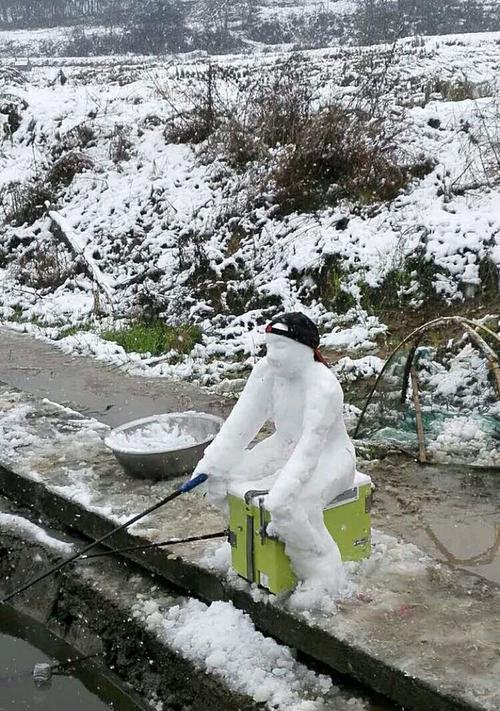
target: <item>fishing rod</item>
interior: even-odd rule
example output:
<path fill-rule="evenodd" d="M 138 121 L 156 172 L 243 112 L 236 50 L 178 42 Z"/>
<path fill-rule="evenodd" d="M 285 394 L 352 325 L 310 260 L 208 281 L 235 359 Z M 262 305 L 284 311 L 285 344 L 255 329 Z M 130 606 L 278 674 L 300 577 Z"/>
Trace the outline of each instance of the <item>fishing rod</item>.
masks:
<path fill-rule="evenodd" d="M 13 598 L 60 570 L 115 534 L 127 528 L 141 519 L 165 505 L 183 494 L 188 492 L 205 482 L 209 477 L 205 474 L 198 474 L 197 476 L 181 485 L 178 489 L 141 513 L 136 515 L 123 524 L 110 531 L 97 540 L 89 544 L 75 554 L 49 569 L 24 585 L 11 593 L 1 600 L 0 605 L 5 604 Z"/>
<path fill-rule="evenodd" d="M 188 537 L 180 539 L 178 538 L 155 543 L 151 543 L 133 546 L 125 548 L 107 550 L 89 555 L 85 555 L 81 556 L 80 561 L 84 561 L 115 554 L 121 554 L 136 551 L 141 551 L 154 548 L 194 542 L 219 538 L 224 537 L 228 535 L 228 530 L 225 530 L 217 532 Z"/>

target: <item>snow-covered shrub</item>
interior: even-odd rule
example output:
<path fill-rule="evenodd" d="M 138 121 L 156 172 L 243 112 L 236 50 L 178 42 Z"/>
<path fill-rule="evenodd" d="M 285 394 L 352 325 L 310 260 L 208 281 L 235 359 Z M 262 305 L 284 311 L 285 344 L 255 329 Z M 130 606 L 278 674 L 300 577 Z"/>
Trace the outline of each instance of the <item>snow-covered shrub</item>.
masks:
<path fill-rule="evenodd" d="M 297 269 L 291 273 L 291 277 L 301 286 L 299 291 L 301 300 L 308 305 L 319 298 L 326 308 L 332 308 L 337 314 L 345 313 L 355 306 L 357 302 L 349 287 L 349 279 L 341 260 L 335 255 L 329 255 L 317 264 L 301 272 Z"/>
<path fill-rule="evenodd" d="M 492 94 L 492 87 L 487 81 L 479 84 L 473 82 L 465 76 L 463 78 L 451 80 L 442 79 L 436 82 L 434 90 L 440 92 L 444 100 L 453 102 L 462 101 L 469 99 L 473 100 Z"/>
<path fill-rule="evenodd" d="M 493 260 L 489 254 L 478 261 L 478 274 L 481 286 L 481 294 L 483 301 L 487 302 L 496 298 L 500 292 L 500 270 L 497 265 Z"/>
<path fill-rule="evenodd" d="M 52 154 L 53 158 L 57 158 L 67 151 L 76 150 L 82 150 L 96 145 L 97 137 L 96 131 L 93 125 L 93 118 L 88 118 L 70 129 L 61 135 L 56 135 L 56 140 L 52 148 Z"/>
<path fill-rule="evenodd" d="M 30 180 L 25 182 L 15 181 L 9 182 L 2 187 L 0 191 L 0 202 L 4 215 L 5 221 L 14 226 L 31 225 L 47 211 L 46 202 L 52 203 L 55 198 L 53 187 L 39 180 Z"/>
<path fill-rule="evenodd" d="M 33 243 L 33 247 L 29 248 L 18 258 L 15 269 L 17 278 L 20 283 L 36 289 L 55 289 L 63 284 L 73 272 L 73 264 L 69 255 L 66 250 L 62 249 L 60 244 L 50 240 L 45 239 Z"/>
<path fill-rule="evenodd" d="M 399 165 L 393 142 L 387 137 L 383 121 L 375 122 L 355 110 L 346 109 L 338 105 L 331 105 L 309 116 L 299 132 L 294 143 L 286 147 L 280 155 L 273 177 L 277 188 L 277 200 L 284 212 L 309 211 L 326 204 L 335 204 L 344 197 L 362 203 L 391 200 L 404 188 L 409 178 L 408 171 Z"/>
<path fill-rule="evenodd" d="M 187 108 L 182 111 L 176 110 L 172 118 L 165 128 L 164 135 L 167 142 L 179 144 L 183 143 L 198 144 L 206 141 L 220 124 L 223 116 L 228 113 L 217 88 L 217 83 L 222 74 L 221 68 L 211 62 L 201 83 L 183 92 L 182 101 Z M 180 98 L 174 99 L 174 93 L 169 85 L 161 85 L 156 82 L 156 88 L 159 94 L 169 105 L 174 106 Z"/>
<path fill-rule="evenodd" d="M 130 138 L 130 127 L 126 127 L 121 124 L 117 124 L 114 129 L 113 135 L 111 137 L 109 151 L 111 160 L 116 164 L 129 160 L 133 144 Z"/>
<path fill-rule="evenodd" d="M 68 186 L 73 180 L 76 174 L 92 169 L 93 165 L 93 161 L 86 155 L 78 151 L 71 151 L 64 154 L 52 165 L 47 174 L 47 182 L 55 187 Z"/>
<path fill-rule="evenodd" d="M 474 165 L 473 171 L 480 182 L 488 182 L 498 183 L 500 179 L 500 99 L 497 94 L 494 100 L 484 104 L 477 102 L 473 123 L 462 126 L 469 141 L 469 156 Z"/>
<path fill-rule="evenodd" d="M 0 122 L 5 115 L 6 119 L 3 123 L 3 131 L 4 137 L 12 139 L 12 137 L 18 129 L 21 124 L 23 113 L 28 107 L 27 101 L 15 95 L 8 93 L 0 93 Z"/>
<path fill-rule="evenodd" d="M 167 143 L 183 144 L 188 143 L 194 145 L 200 144 L 209 138 L 218 122 L 211 108 L 201 105 L 198 109 L 194 109 L 184 114 L 178 116 L 165 127 L 164 134 Z"/>
<path fill-rule="evenodd" d="M 206 143 L 200 155 L 208 163 L 222 155 L 231 167 L 244 171 L 251 164 L 258 162 L 261 172 L 267 172 L 269 183 L 282 212 L 310 211 L 346 198 L 358 203 L 392 200 L 411 178 L 411 167 L 400 166 L 394 145 L 394 128 L 389 129 L 384 116 L 373 107 L 368 112 L 365 107 L 369 100 L 375 107 L 376 89 L 351 106 L 344 106 L 331 99 L 321 104 L 316 96 L 318 89 L 311 79 L 309 61 L 300 55 L 292 55 L 268 72 L 260 73 L 249 82 L 235 82 L 226 69 L 210 64 L 201 85 L 194 89 L 188 99 L 189 111 L 177 112 L 165 135 L 169 142 Z M 232 98 L 227 98 L 229 85 L 233 87 Z M 169 93 L 163 90 L 163 95 L 172 104 Z"/>

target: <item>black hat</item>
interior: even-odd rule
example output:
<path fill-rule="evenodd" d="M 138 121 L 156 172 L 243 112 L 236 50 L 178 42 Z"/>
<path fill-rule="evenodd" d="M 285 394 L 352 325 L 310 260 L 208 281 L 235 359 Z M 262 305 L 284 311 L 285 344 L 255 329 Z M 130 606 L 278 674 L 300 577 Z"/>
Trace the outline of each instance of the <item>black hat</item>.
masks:
<path fill-rule="evenodd" d="M 289 338 L 311 348 L 314 352 L 315 359 L 327 365 L 323 357 L 319 351 L 320 338 L 318 328 L 311 319 L 304 314 L 299 312 L 292 312 L 283 314 L 274 318 L 266 327 L 266 333 L 271 333 Z"/>

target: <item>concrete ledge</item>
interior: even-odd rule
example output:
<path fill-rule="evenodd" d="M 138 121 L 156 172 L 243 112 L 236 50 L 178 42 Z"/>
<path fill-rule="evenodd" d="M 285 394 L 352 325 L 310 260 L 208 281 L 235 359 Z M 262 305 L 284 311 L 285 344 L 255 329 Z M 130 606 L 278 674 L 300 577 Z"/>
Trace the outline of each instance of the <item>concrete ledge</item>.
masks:
<path fill-rule="evenodd" d="M 169 600 L 171 605 L 180 603 L 181 599 L 165 586 L 157 585 L 154 593 L 150 592 L 153 582 L 150 577 L 118 562 L 103 559 L 88 569 L 79 569 L 75 566 L 51 578 L 13 600 L 13 605 L 28 617 L 46 625 L 53 634 L 63 639 L 82 655 L 100 654 L 105 665 L 103 672 L 110 668 L 137 693 L 146 700 L 144 707 L 154 711 L 155 705 L 147 703 L 160 699 L 172 699 L 181 708 L 202 711 L 212 708 L 221 708 L 230 711 L 255 711 L 263 706 L 228 688 L 218 679 L 206 673 L 180 654 L 157 639 L 142 621 L 132 616 L 131 612 L 139 594 L 150 599 Z M 56 563 L 64 557 L 50 547 L 19 532 L 10 533 L 0 529 L 0 545 L 9 552 L 0 559 L 0 590 L 4 593 L 11 591 L 39 572 Z M 65 536 L 65 541 L 81 547 L 83 541 Z"/>
<path fill-rule="evenodd" d="M 500 707 L 500 666 L 497 629 L 499 592 L 496 587 L 472 576 L 456 573 L 420 555 L 412 548 L 382 539 L 372 561 L 356 572 L 361 594 L 339 605 L 336 615 L 319 612 L 295 613 L 286 608 L 286 603 L 260 593 L 245 583 L 206 567 L 201 561 L 204 551 L 214 549 L 216 545 L 189 545 L 173 551 L 155 550 L 129 557 L 184 590 L 205 600 L 229 600 L 249 612 L 258 628 L 340 672 L 347 674 L 405 707 L 422 711 L 494 710 Z M 176 482 L 154 486 L 126 478 L 99 440 L 97 423 L 5 387 L 0 389 L 0 490 L 10 498 L 92 538 L 113 529 L 118 518 L 129 517 L 161 498 Z M 223 523 L 198 495 L 182 497 L 128 533 L 122 533 L 113 540 L 113 548 L 219 529 Z M 17 438 L 12 436 L 12 428 L 20 433 Z"/>

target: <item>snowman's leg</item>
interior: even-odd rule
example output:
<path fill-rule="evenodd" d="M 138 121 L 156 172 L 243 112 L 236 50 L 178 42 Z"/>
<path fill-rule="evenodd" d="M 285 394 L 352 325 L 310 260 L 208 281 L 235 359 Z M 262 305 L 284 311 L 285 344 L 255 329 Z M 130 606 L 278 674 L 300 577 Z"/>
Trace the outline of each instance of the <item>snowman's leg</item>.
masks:
<path fill-rule="evenodd" d="M 317 506 L 307 510 L 300 505 L 300 500 L 296 500 L 294 506 L 286 506 L 273 513 L 273 530 L 285 544 L 285 551 L 290 560 L 291 565 L 299 581 L 308 588 L 332 595 L 337 595 L 345 582 L 345 578 L 340 553 L 337 545 L 324 526 L 322 508 Z"/>
<path fill-rule="evenodd" d="M 313 577 L 327 590 L 335 594 L 344 582 L 345 578 L 340 551 L 337 544 L 328 531 L 324 523 L 323 514 L 323 509 L 320 511 L 314 510 L 309 512 L 310 523 L 316 533 L 317 537 L 321 542 L 322 553 L 313 561 L 314 569 Z"/>
<path fill-rule="evenodd" d="M 334 498 L 351 486 L 354 473 L 354 459 L 348 450 L 342 451 L 337 449 L 334 458 L 330 452 L 321 457 L 319 466 L 307 483 L 302 486 L 300 491 L 292 492 L 272 510 L 273 529 L 285 544 L 285 549 L 298 579 L 308 585 L 323 589 L 333 595 L 337 594 L 346 581 L 339 548 L 329 533 L 324 523 L 323 512 L 325 506 Z M 335 471 L 332 471 L 332 462 L 335 462 Z"/>
<path fill-rule="evenodd" d="M 310 515 L 301 504 L 299 499 L 293 502 L 288 502 L 272 511 L 272 523 L 271 532 L 279 537 L 285 544 L 285 550 L 290 560 L 295 573 L 300 580 L 306 580 L 314 574 L 315 568 L 314 561 L 326 553 L 324 541 L 312 524 Z"/>

